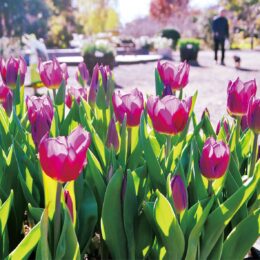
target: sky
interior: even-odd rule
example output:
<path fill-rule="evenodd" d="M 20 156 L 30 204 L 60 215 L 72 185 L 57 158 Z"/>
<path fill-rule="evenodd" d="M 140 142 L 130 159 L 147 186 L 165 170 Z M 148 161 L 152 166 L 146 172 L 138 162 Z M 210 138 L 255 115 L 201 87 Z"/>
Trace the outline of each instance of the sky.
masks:
<path fill-rule="evenodd" d="M 129 0 L 131 1 L 125 0 L 118 0 L 119 6 L 120 21 L 124 24 L 133 20 L 136 18 L 145 16 L 149 14 L 149 9 L 150 1 L 152 0 Z M 190 3 L 192 7 L 197 7 L 201 8 L 210 6 L 215 4 L 219 1 L 217 0 L 191 0 Z"/>

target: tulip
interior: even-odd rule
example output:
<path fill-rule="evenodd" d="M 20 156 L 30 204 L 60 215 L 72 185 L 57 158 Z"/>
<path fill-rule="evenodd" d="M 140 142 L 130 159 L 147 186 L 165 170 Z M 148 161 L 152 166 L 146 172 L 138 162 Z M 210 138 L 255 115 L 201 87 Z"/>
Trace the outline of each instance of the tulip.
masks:
<path fill-rule="evenodd" d="M 252 98 L 250 100 L 247 114 L 247 118 L 248 126 L 254 133 L 259 134 L 260 134 L 260 99 Z"/>
<path fill-rule="evenodd" d="M 144 102 L 142 93 L 136 89 L 133 89 L 129 94 L 121 95 L 120 92 L 116 93 L 115 91 L 112 97 L 112 101 L 114 109 L 115 114 L 118 121 L 121 123 L 123 122 L 125 114 L 126 114 L 126 122 L 128 127 L 132 127 L 137 126 L 140 124 L 140 119 L 142 112 L 144 108 Z"/>
<path fill-rule="evenodd" d="M 186 100 L 181 100 L 174 96 L 166 96 L 161 99 L 150 96 L 147 102 L 147 110 L 150 117 L 152 121 L 154 129 L 158 132 L 171 135 L 175 135 L 183 131 L 187 123 L 189 116 L 190 109 L 191 109 L 192 100 L 190 97 Z"/>
<path fill-rule="evenodd" d="M 238 78 L 235 82 L 229 81 L 227 93 L 228 94 L 227 105 L 227 109 L 228 113 L 232 116 L 236 116 L 240 117 L 244 115 L 246 115 L 248 109 L 248 105 L 251 97 L 256 95 L 257 85 L 256 87 L 256 82 L 255 80 L 251 80 L 244 83 Z"/>
<path fill-rule="evenodd" d="M 227 119 L 225 117 L 222 122 L 220 120 L 218 123 L 216 129 L 216 135 L 218 135 L 220 131 L 221 127 L 222 123 L 223 125 L 226 136 L 227 140 L 229 140 L 230 135 L 229 124 Z"/>
<path fill-rule="evenodd" d="M 119 139 L 118 134 L 116 128 L 115 122 L 113 118 L 112 118 L 110 122 L 107 134 L 107 147 L 109 148 L 114 147 L 115 151 L 117 152 L 119 148 Z"/>
<path fill-rule="evenodd" d="M 79 63 L 77 72 L 76 73 L 76 78 L 77 80 L 81 85 L 83 87 L 86 85 L 89 79 L 89 72 L 85 63 L 84 62 L 80 62 L 82 63 Z"/>
<path fill-rule="evenodd" d="M 186 61 L 182 63 L 177 67 L 175 67 L 172 63 L 168 62 L 161 64 L 159 60 L 157 64 L 157 69 L 161 79 L 166 88 L 168 86 L 174 91 L 182 89 L 188 84 L 189 78 L 189 74 L 190 66 Z"/>
<path fill-rule="evenodd" d="M 96 64 L 93 70 L 91 82 L 90 87 L 88 100 L 90 105 L 93 106 L 95 105 L 97 93 L 99 85 L 99 68 L 98 64 Z"/>
<path fill-rule="evenodd" d="M 175 210 L 176 208 L 177 213 L 181 213 L 183 211 L 187 208 L 188 200 L 187 190 L 183 182 L 181 177 L 178 175 L 174 175 L 172 178 L 170 183 L 171 187 L 172 194 Z"/>
<path fill-rule="evenodd" d="M 81 87 L 71 87 L 69 88 L 68 88 L 65 100 L 65 102 L 68 108 L 71 108 L 73 100 L 75 100 L 79 105 L 82 98 L 86 100 L 87 100 L 87 90 L 85 88 Z"/>
<path fill-rule="evenodd" d="M 45 95 L 41 97 L 37 97 L 35 96 L 29 97 L 27 96 L 26 100 L 26 104 L 28 112 L 28 118 L 30 122 L 32 135 L 35 145 L 38 149 L 38 147 L 42 138 L 50 131 L 51 125 L 52 120 L 54 115 L 54 111 L 51 99 Z"/>
<path fill-rule="evenodd" d="M 203 175 L 210 180 L 218 179 L 224 175 L 228 167 L 230 157 L 230 153 L 229 148 L 223 141 L 216 141 L 213 137 L 209 137 L 206 141 L 203 147 L 203 148 L 200 160 L 200 168 Z"/>
<path fill-rule="evenodd" d="M 61 66 L 56 58 L 55 59 L 44 62 L 40 62 L 39 65 L 39 71 L 40 77 L 44 85 L 48 88 L 53 89 L 57 89 L 59 88 L 63 81 L 67 81 L 68 77 L 68 73 L 66 64 L 61 64 Z"/>
<path fill-rule="evenodd" d="M 39 148 L 39 153 L 40 161 L 42 168 L 46 175 L 60 182 L 65 182 L 77 179 L 84 167 L 87 163 L 86 154 L 91 142 L 90 134 L 86 131 L 79 125 L 68 137 L 61 136 L 54 138 L 44 138 L 41 142 Z"/>
<path fill-rule="evenodd" d="M 243 115 L 245 116 L 242 116 L 240 125 L 241 127 L 242 132 L 246 131 L 248 128 L 247 115 Z"/>
<path fill-rule="evenodd" d="M 64 194 L 65 202 L 69 210 L 71 217 L 72 221 L 74 220 L 73 209 L 73 204 L 69 191 L 65 190 L 64 189 Z"/>
<path fill-rule="evenodd" d="M 110 76 L 111 78 L 112 74 L 112 73 L 109 67 L 110 66 L 105 66 L 101 65 L 99 68 L 100 74 L 101 72 L 102 80 L 102 84 L 104 88 L 106 93 L 107 93 L 108 89 L 108 81 Z"/>
<path fill-rule="evenodd" d="M 8 115 L 10 115 L 12 110 L 13 95 L 12 91 L 5 85 L 4 84 L 0 85 L 0 103 L 3 107 Z"/>
<path fill-rule="evenodd" d="M 26 70 L 27 72 L 27 68 L 25 60 L 21 57 L 18 59 L 11 57 L 5 62 L 3 58 L 0 59 L 0 70 L 3 82 L 10 88 L 13 89 L 17 88 L 16 87 L 18 77 L 20 74 L 20 84 L 21 86 L 24 85 Z"/>

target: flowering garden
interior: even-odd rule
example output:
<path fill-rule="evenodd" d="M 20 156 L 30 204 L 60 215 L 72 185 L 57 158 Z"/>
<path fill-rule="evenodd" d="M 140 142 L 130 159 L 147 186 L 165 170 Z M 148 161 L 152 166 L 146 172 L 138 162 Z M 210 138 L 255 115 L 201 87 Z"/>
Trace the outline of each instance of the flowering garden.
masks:
<path fill-rule="evenodd" d="M 24 81 L 27 68 L 23 58 L 0 60 L 0 70 L 3 82 L 0 89 L 0 259 L 79 259 L 83 258 L 94 259 L 243 259 L 259 236 L 259 187 L 260 165 L 257 139 L 260 132 L 260 99 L 255 98 L 257 88 L 255 80 L 243 82 L 239 79 L 227 83 L 227 111 L 231 117 L 221 119 L 216 130 L 212 127 L 207 110 L 200 119 L 193 112 L 197 95 L 186 97 L 185 92 L 189 79 L 189 66 L 185 61 L 176 68 L 169 62 L 159 62 L 155 71 L 155 96 L 144 97 L 138 88 L 129 93 L 123 94 L 114 89 L 113 75 L 107 66 L 95 65 L 91 79 L 84 63 L 79 64 L 76 76 L 79 86 L 66 87 L 68 76 L 66 65 L 58 63 L 56 59 L 38 64 L 42 84 L 48 89 L 48 95 L 24 97 Z"/>

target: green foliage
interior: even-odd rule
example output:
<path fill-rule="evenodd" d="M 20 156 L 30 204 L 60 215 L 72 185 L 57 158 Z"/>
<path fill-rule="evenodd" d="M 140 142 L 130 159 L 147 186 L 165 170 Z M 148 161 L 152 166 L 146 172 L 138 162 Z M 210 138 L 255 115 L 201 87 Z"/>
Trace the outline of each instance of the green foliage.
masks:
<path fill-rule="evenodd" d="M 164 29 L 163 31 L 162 29 L 161 36 L 172 40 L 172 48 L 175 49 L 177 45 L 179 40 L 181 37 L 180 33 L 177 30 L 173 29 Z"/>
<path fill-rule="evenodd" d="M 191 39 L 181 39 L 178 44 L 180 49 L 185 48 L 186 48 L 187 45 L 191 45 L 193 49 L 198 50 L 199 50 L 200 46 L 200 42 L 199 40 L 194 38 L 189 38 Z"/>

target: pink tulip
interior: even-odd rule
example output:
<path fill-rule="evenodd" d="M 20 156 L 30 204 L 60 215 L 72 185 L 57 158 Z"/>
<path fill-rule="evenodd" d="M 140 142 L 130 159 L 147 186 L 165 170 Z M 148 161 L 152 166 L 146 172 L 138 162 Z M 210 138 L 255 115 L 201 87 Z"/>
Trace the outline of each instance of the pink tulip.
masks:
<path fill-rule="evenodd" d="M 119 148 L 119 139 L 118 134 L 116 128 L 115 122 L 113 118 L 110 121 L 110 122 L 107 134 L 107 147 L 109 148 L 114 147 L 115 151 L 117 152 Z"/>
<path fill-rule="evenodd" d="M 255 99 L 257 98 L 252 97 L 249 103 L 248 111 L 247 114 L 247 118 L 248 126 L 254 133 L 259 134 L 260 134 L 260 99 Z"/>
<path fill-rule="evenodd" d="M 73 209 L 73 204 L 69 191 L 65 190 L 64 189 L 64 194 L 65 202 L 69 210 L 71 217 L 73 223 L 74 218 Z"/>
<path fill-rule="evenodd" d="M 61 64 L 61 66 L 56 58 L 53 59 L 45 62 L 40 62 L 39 65 L 39 69 L 40 77 L 43 83 L 47 88 L 54 89 L 58 89 L 64 80 L 66 82 L 68 78 L 68 73 L 66 64 Z"/>
<path fill-rule="evenodd" d="M 90 87 L 88 100 L 90 105 L 93 106 L 95 105 L 97 92 L 99 87 L 99 68 L 98 64 L 96 64 L 93 70 L 91 82 Z"/>
<path fill-rule="evenodd" d="M 243 115 L 245 116 L 242 116 L 241 121 L 241 125 L 240 123 L 241 127 L 242 132 L 246 131 L 248 128 L 247 115 Z"/>
<path fill-rule="evenodd" d="M 181 177 L 178 175 L 174 175 L 171 180 L 170 184 L 171 184 L 172 195 L 174 203 L 174 206 L 177 212 L 180 213 L 187 208 L 188 200 L 187 190 L 183 182 Z"/>
<path fill-rule="evenodd" d="M 5 85 L 4 84 L 0 85 L 0 103 L 3 107 L 8 115 L 10 115 L 12 110 L 13 95 L 12 91 Z"/>
<path fill-rule="evenodd" d="M 183 131 L 187 123 L 192 103 L 191 97 L 186 100 L 180 100 L 174 96 L 166 96 L 161 99 L 155 97 L 150 96 L 147 102 L 147 111 L 152 121 L 154 129 L 158 132 L 171 135 L 175 135 Z"/>
<path fill-rule="evenodd" d="M 182 89 L 183 88 L 188 84 L 189 78 L 189 74 L 190 66 L 186 61 L 182 63 L 177 67 L 175 67 L 172 63 L 168 62 L 161 64 L 159 60 L 157 64 L 157 69 L 161 79 L 165 87 L 170 87 L 173 91 Z"/>
<path fill-rule="evenodd" d="M 26 104 L 28 112 L 28 118 L 30 122 L 31 126 L 31 131 L 34 142 L 37 149 L 39 145 L 42 138 L 50 131 L 52 120 L 54 115 L 54 111 L 51 99 L 45 95 L 41 97 L 32 96 L 32 97 L 27 96 L 26 100 Z"/>
<path fill-rule="evenodd" d="M 106 93 L 107 93 L 108 89 L 108 81 L 111 76 L 112 78 L 112 73 L 109 67 L 110 66 L 105 66 L 101 65 L 100 67 L 99 65 L 99 70 L 101 74 L 102 80 L 102 84 Z"/>
<path fill-rule="evenodd" d="M 83 87 L 86 85 L 89 79 L 89 72 L 85 63 L 83 62 L 82 62 L 78 64 L 78 69 L 76 73 L 76 78 L 77 80 L 81 85 Z"/>
<path fill-rule="evenodd" d="M 46 175 L 60 182 L 66 182 L 76 180 L 82 171 L 84 167 L 87 163 L 86 154 L 91 142 L 90 134 L 86 131 L 79 125 L 68 137 L 60 136 L 56 138 L 44 138 L 41 142 L 39 148 L 39 154 L 41 166 Z"/>
<path fill-rule="evenodd" d="M 240 116 L 246 115 L 248 108 L 249 101 L 251 97 L 256 95 L 257 88 L 255 80 L 251 80 L 244 83 L 238 78 L 237 78 L 235 82 L 229 81 L 227 93 L 228 93 L 227 105 L 227 109 L 228 113 L 232 116 Z"/>
<path fill-rule="evenodd" d="M 20 84 L 21 86 L 24 85 L 26 70 L 27 72 L 27 68 L 25 60 L 21 57 L 18 59 L 11 57 L 5 62 L 3 58 L 0 58 L 0 70 L 3 82 L 10 88 L 13 89 L 17 88 L 16 87 L 18 77 L 20 74 Z"/>
<path fill-rule="evenodd" d="M 211 180 L 217 179 L 223 176 L 227 170 L 229 162 L 230 157 L 230 153 L 229 148 L 225 142 L 221 141 L 217 141 L 212 137 L 211 137 L 207 139 L 207 140 L 204 144 L 200 160 L 200 168 L 203 175 L 207 178 Z"/>
<path fill-rule="evenodd" d="M 128 127 L 132 127 L 137 126 L 140 124 L 140 119 L 142 112 L 144 108 L 144 102 L 142 93 L 136 89 L 133 89 L 129 94 L 121 95 L 120 92 L 116 93 L 115 91 L 112 97 L 112 101 L 114 109 L 115 114 L 118 121 L 121 123 L 123 122 L 125 114 L 126 114 L 126 122 Z"/>
<path fill-rule="evenodd" d="M 65 102 L 68 108 L 71 108 L 73 100 L 75 100 L 79 105 L 82 98 L 86 100 L 87 100 L 87 90 L 85 88 L 81 87 L 71 87 L 67 90 Z"/>

